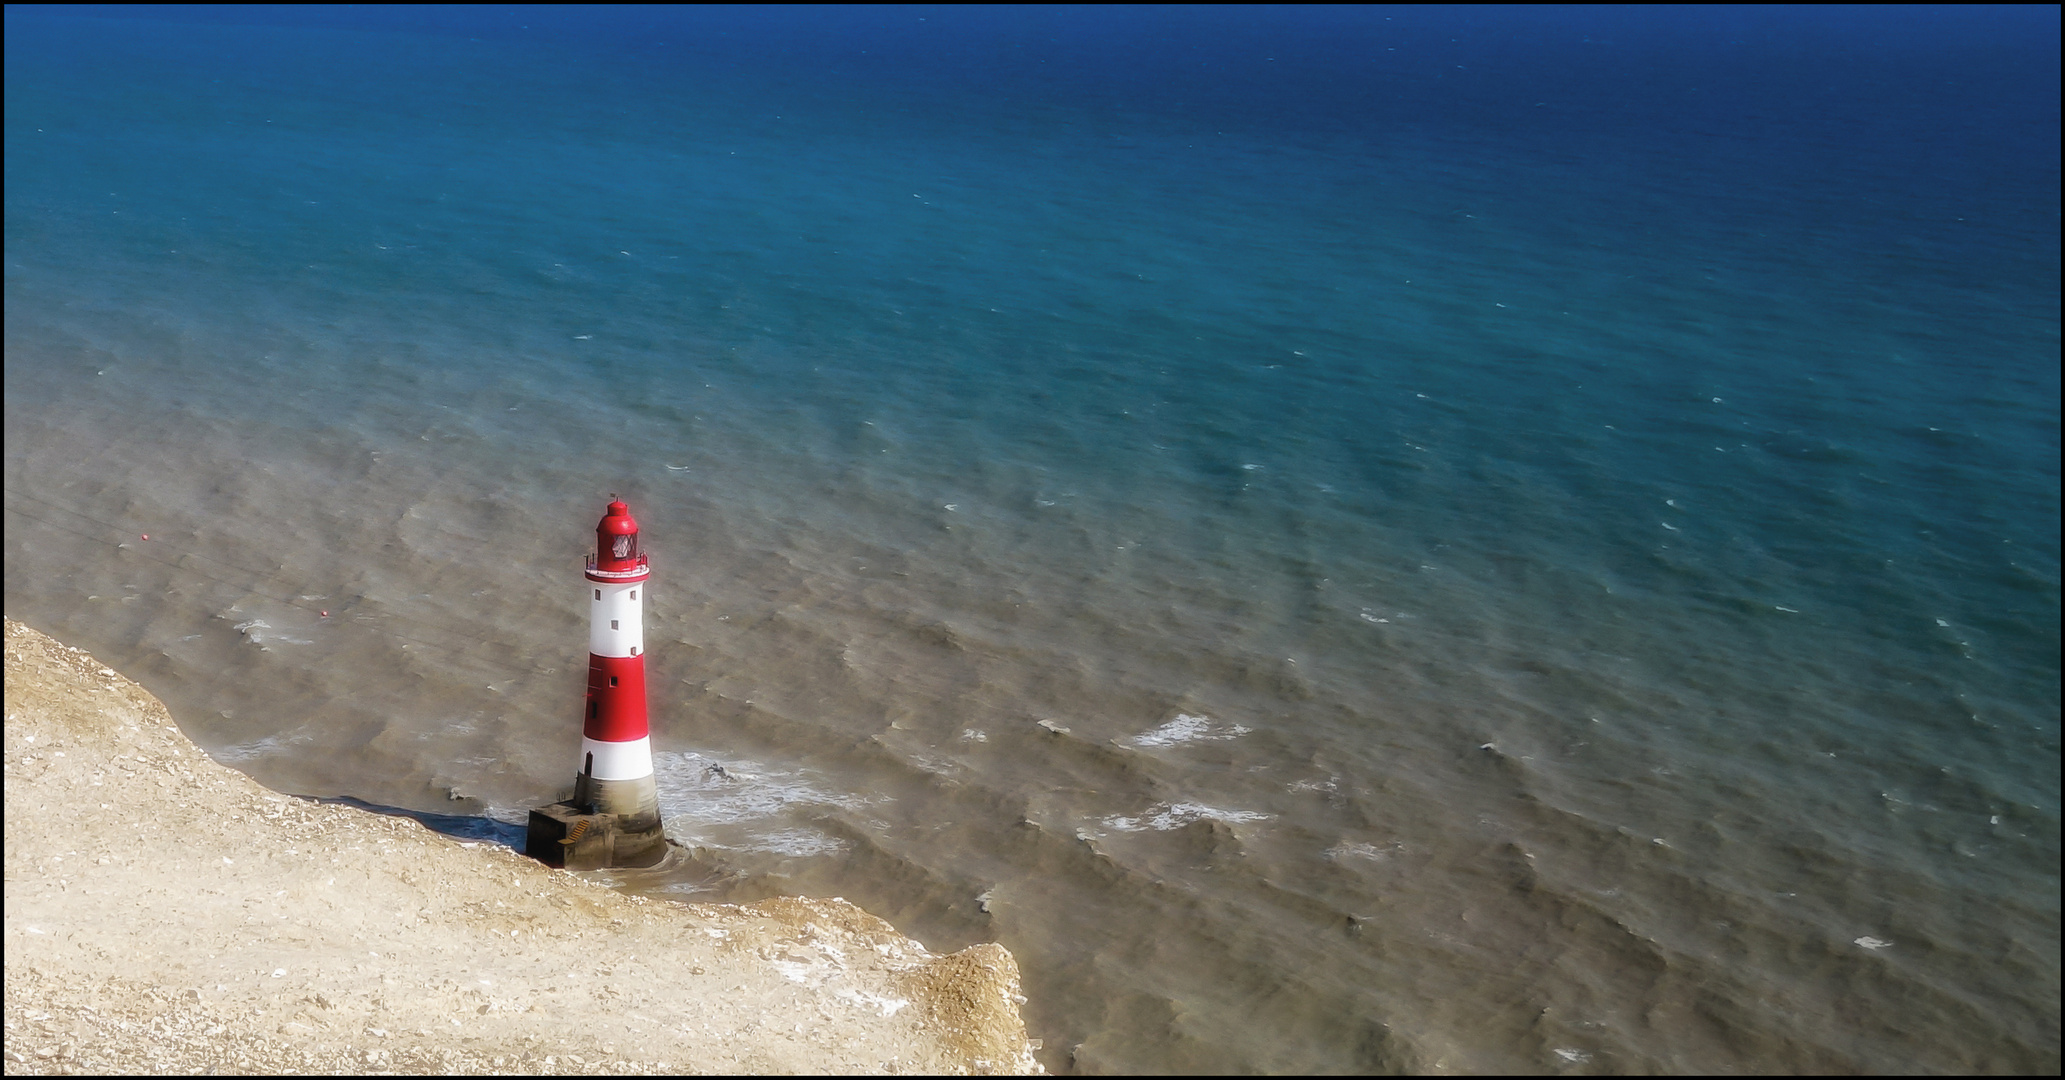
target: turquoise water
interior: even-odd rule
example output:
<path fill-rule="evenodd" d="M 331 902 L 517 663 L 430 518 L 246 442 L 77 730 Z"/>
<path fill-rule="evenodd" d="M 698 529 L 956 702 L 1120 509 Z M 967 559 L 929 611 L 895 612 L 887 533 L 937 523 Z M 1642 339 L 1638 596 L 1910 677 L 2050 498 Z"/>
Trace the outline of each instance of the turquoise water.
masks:
<path fill-rule="evenodd" d="M 212 753 L 279 789 L 510 822 L 572 783 L 586 635 L 580 560 L 611 491 L 631 501 L 656 567 L 647 634 L 663 804 L 692 857 L 627 887 L 733 900 L 790 890 L 849 896 L 937 949 L 997 939 L 1019 956 L 1047 1067 L 1085 1071 L 2058 1070 L 2059 768 L 2058 118 L 2055 14 L 1908 15 L 1882 26 L 1805 13 L 947 11 L 267 15 L 239 24 L 8 11 L 6 46 L 6 611 L 137 676 Z"/>

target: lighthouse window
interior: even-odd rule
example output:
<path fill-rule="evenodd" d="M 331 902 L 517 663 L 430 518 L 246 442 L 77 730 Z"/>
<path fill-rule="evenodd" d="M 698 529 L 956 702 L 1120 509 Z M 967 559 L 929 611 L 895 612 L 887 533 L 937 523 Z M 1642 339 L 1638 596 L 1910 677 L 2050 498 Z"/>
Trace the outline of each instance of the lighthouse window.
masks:
<path fill-rule="evenodd" d="M 612 556 L 616 559 L 628 559 L 635 556 L 637 544 L 635 534 L 625 534 L 614 537 L 612 544 Z"/>
<path fill-rule="evenodd" d="M 600 590 L 596 589 L 594 592 L 594 597 L 598 602 L 601 598 Z"/>
<path fill-rule="evenodd" d="M 612 630 L 619 630 L 619 620 L 612 619 L 610 625 Z"/>
<path fill-rule="evenodd" d="M 592 697 L 589 702 L 589 718 L 592 719 L 596 718 L 598 714 L 598 704 Z"/>
<path fill-rule="evenodd" d="M 637 590 L 630 590 L 629 598 L 634 601 L 638 599 Z"/>
<path fill-rule="evenodd" d="M 618 676 L 609 676 L 609 684 L 612 688 L 618 686 Z"/>

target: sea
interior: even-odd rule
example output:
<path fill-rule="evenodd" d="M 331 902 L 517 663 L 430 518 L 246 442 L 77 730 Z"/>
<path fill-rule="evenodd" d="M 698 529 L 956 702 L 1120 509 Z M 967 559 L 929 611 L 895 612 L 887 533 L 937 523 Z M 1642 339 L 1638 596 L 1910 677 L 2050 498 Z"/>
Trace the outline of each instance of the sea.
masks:
<path fill-rule="evenodd" d="M 696 902 L 843 895 L 939 952 L 996 940 L 1022 964 L 1027 1026 L 1053 1072 L 2058 1072 L 2060 1068 L 2060 24 L 2057 7 L 369 7 L 8 6 L 5 16 L 5 611 L 141 681 L 215 758 L 284 793 L 355 800 L 521 847 L 526 810 L 571 790 L 580 737 L 592 531 L 613 493 L 631 505 L 654 568 L 644 630 L 660 794 L 677 854 L 617 886 Z"/>

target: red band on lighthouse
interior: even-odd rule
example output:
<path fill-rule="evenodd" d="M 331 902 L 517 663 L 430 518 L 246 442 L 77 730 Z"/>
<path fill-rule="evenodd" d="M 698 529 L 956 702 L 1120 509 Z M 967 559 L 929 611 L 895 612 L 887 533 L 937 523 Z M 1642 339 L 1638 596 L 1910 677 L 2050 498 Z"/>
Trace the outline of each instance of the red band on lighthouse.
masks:
<path fill-rule="evenodd" d="M 626 742 L 649 738 L 645 704 L 647 699 L 642 657 L 632 658 L 599 657 L 591 655 L 588 684 L 590 708 L 584 723 L 584 737 L 595 741 Z"/>
<path fill-rule="evenodd" d="M 583 773 L 599 780 L 636 780 L 652 776 L 642 632 L 643 597 L 650 573 L 646 556 L 639 550 L 637 522 L 623 501 L 612 501 L 597 528 L 598 548 L 586 567 L 591 613 L 589 676 L 583 732 Z"/>

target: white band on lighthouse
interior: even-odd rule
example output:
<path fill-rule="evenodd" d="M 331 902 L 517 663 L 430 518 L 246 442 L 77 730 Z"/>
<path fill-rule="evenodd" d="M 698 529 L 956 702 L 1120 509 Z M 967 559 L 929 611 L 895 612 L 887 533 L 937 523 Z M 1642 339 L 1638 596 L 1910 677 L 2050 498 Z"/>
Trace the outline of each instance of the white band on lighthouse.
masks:
<path fill-rule="evenodd" d="M 649 736 L 626 742 L 606 742 L 584 737 L 582 741 L 583 763 L 589 770 L 589 775 L 599 780 L 634 780 L 652 776 L 653 770 Z"/>
<path fill-rule="evenodd" d="M 590 650 L 593 656 L 623 658 L 641 655 L 643 651 L 642 628 L 642 596 L 646 586 L 645 582 L 622 584 L 598 584 L 591 581 L 589 585 L 591 596 L 591 621 Z"/>

